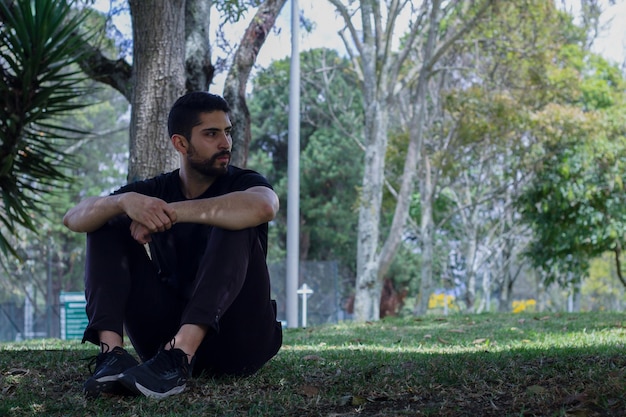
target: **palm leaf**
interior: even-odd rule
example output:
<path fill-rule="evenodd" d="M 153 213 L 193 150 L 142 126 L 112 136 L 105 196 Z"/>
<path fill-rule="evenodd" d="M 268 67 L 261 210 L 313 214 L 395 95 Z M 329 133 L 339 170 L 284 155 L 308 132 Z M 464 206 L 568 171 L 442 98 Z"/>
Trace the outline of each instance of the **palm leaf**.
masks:
<path fill-rule="evenodd" d="M 77 70 L 86 37 L 79 36 L 85 15 L 76 14 L 73 9 L 74 1 L 60 0 L 33 0 L 35 1 L 0 2 L 0 140 L 0 188 L 2 192 L 0 203 L 0 250 L 5 254 L 18 255 L 9 242 L 9 235 L 15 234 L 17 226 L 21 226 L 33 231 L 37 229 L 37 218 L 45 209 L 45 197 L 67 179 L 66 172 L 72 160 L 61 149 L 60 144 L 65 140 L 75 138 L 86 133 L 61 124 L 58 118 L 85 106 L 81 100 L 87 92 L 84 86 L 85 75 Z"/>

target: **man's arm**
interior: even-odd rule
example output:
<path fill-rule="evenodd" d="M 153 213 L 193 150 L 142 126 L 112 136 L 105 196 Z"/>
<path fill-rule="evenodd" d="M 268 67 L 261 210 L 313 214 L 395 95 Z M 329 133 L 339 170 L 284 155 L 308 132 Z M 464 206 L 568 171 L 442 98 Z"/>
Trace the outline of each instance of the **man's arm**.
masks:
<path fill-rule="evenodd" d="M 83 200 L 65 214 L 63 221 L 64 225 L 74 232 L 92 232 L 104 225 L 107 221 L 121 214 L 127 214 L 132 220 L 141 224 L 151 233 L 167 230 L 176 222 L 176 212 L 165 201 L 133 192 L 119 194 L 102 197 L 89 197 Z"/>
<path fill-rule="evenodd" d="M 244 191 L 234 192 L 220 196 L 203 199 L 173 202 L 168 205 L 175 211 L 177 222 L 182 223 L 197 223 L 210 225 L 232 230 L 238 230 L 259 225 L 271 221 L 279 210 L 279 199 L 273 190 L 264 186 L 256 186 Z M 141 244 L 151 242 L 151 234 L 155 233 L 137 221 L 132 221 L 130 228 L 131 234 L 135 240 Z"/>
<path fill-rule="evenodd" d="M 232 230 L 237 230 L 256 226 L 273 220 L 279 209 L 279 199 L 275 192 L 270 188 L 263 186 L 255 186 L 243 191 L 238 191 L 211 198 L 169 203 L 176 212 L 177 222 L 196 223 L 206 224 Z"/>

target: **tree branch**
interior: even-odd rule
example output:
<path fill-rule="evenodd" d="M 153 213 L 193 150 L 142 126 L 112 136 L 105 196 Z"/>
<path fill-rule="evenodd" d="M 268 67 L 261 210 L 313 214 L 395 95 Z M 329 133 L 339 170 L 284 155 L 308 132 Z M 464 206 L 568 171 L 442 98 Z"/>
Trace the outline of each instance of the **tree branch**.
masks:
<path fill-rule="evenodd" d="M 126 61 L 122 59 L 112 60 L 105 57 L 99 49 L 83 42 L 83 49 L 84 57 L 79 64 L 84 73 L 92 79 L 99 82 L 109 85 L 118 91 L 131 103 L 132 85 L 132 66 Z"/>

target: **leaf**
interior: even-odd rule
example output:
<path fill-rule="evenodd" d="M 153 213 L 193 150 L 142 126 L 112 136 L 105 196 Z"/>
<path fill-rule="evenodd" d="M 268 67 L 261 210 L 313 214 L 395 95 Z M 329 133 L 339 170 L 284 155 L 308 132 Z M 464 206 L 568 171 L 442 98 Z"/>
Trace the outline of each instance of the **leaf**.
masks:
<path fill-rule="evenodd" d="M 318 387 L 311 385 L 303 385 L 298 389 L 299 393 L 307 397 L 314 397 L 318 395 L 319 395 L 320 390 Z"/>
<path fill-rule="evenodd" d="M 486 342 L 489 340 L 486 338 L 479 338 L 472 341 L 472 344 L 481 344 Z"/>
<path fill-rule="evenodd" d="M 366 404 L 366 403 L 370 401 L 366 398 L 361 396 L 352 396 L 351 401 L 351 405 L 354 406 L 358 406 Z"/>
<path fill-rule="evenodd" d="M 578 393 L 570 395 L 563 400 L 563 404 L 568 405 L 570 405 L 582 403 L 586 402 L 588 399 L 588 394 L 584 393 Z"/>
<path fill-rule="evenodd" d="M 547 392 L 546 388 L 543 387 L 539 385 L 534 385 L 527 387 L 526 391 L 528 394 L 537 395 L 545 394 Z"/>
<path fill-rule="evenodd" d="M 365 397 L 353 395 L 346 395 L 341 398 L 340 405 L 345 406 L 349 405 L 352 406 L 360 406 L 366 404 L 369 400 Z"/>

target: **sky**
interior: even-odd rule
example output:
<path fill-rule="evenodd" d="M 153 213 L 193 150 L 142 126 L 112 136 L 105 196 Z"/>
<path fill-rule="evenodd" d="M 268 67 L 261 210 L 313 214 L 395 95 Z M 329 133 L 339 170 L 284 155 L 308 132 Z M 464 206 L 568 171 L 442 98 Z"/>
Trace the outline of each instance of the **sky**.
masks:
<path fill-rule="evenodd" d="M 595 41 L 593 48 L 594 52 L 598 53 L 614 63 L 623 64 L 626 58 L 626 0 L 617 0 L 615 5 L 611 5 L 608 0 L 600 0 L 603 8 L 603 13 L 601 17 L 601 27 L 603 28 L 600 32 L 598 37 Z M 580 0 L 566 0 L 565 2 L 574 15 L 578 15 Z"/>

